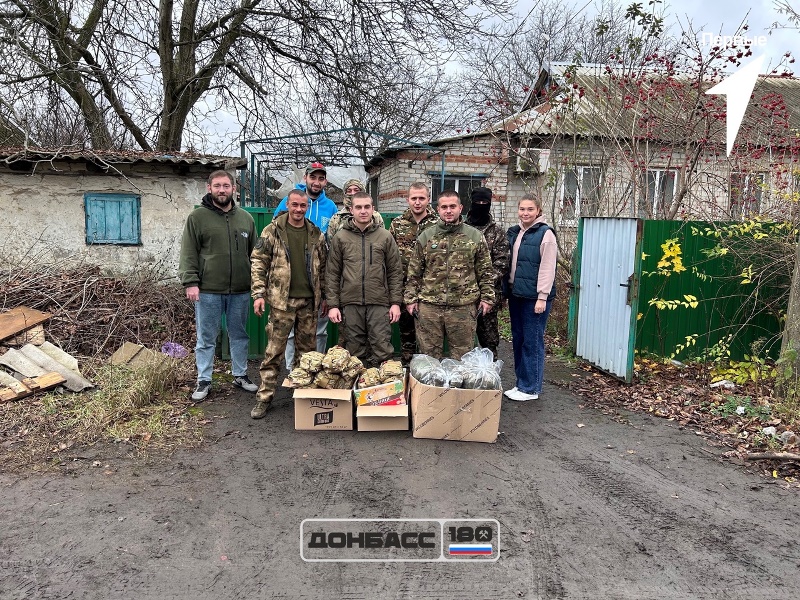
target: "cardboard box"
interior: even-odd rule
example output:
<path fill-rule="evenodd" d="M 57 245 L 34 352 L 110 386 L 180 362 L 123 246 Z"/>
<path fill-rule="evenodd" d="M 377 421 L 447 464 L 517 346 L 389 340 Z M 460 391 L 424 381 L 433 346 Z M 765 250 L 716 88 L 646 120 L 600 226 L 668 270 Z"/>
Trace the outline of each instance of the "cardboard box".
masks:
<path fill-rule="evenodd" d="M 406 374 L 405 370 L 402 380 L 393 381 L 389 383 L 363 388 L 356 388 L 354 391 L 355 404 L 358 406 L 367 405 L 375 406 L 382 405 L 403 405 L 407 404 L 406 397 L 406 388 L 405 384 Z"/>
<path fill-rule="evenodd" d="M 367 405 L 361 405 L 357 407 L 357 427 L 358 431 L 387 431 L 394 430 L 407 431 L 409 428 L 409 407 L 407 404 L 399 405 L 384 405 L 375 406 Z"/>
<path fill-rule="evenodd" d="M 441 439 L 463 441 L 493 442 L 497 439 L 503 390 L 480 390 L 436 387 L 422 384 L 411 375 L 409 379 L 410 402 L 413 420 L 413 437 L 418 438 Z"/>
<path fill-rule="evenodd" d="M 294 392 L 295 418 L 295 430 L 353 430 L 353 413 L 352 390 L 347 389 L 296 388 Z M 283 387 L 292 387 L 285 383 Z"/>

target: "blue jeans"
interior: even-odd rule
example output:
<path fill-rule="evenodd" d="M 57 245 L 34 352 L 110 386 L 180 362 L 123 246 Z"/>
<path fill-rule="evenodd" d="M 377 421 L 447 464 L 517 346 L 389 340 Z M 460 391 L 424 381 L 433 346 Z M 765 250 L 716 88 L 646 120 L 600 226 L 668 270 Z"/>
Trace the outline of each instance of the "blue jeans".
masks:
<path fill-rule="evenodd" d="M 197 335 L 197 343 L 195 349 L 195 355 L 199 381 L 212 381 L 212 375 L 216 341 L 220 331 L 222 314 L 225 315 L 230 345 L 232 375 L 237 376 L 247 375 L 247 362 L 249 342 L 246 326 L 250 305 L 250 294 L 217 294 L 200 292 L 199 301 L 195 303 L 195 315 Z"/>
<path fill-rule="evenodd" d="M 321 353 L 325 354 L 327 347 L 327 340 L 328 336 L 327 331 L 329 320 L 327 314 L 318 317 L 316 337 L 316 350 Z M 284 355 L 286 368 L 290 370 L 294 361 L 295 353 L 294 328 L 292 328 L 288 338 Z"/>
<path fill-rule="evenodd" d="M 539 315 L 534 312 L 535 300 L 513 296 L 508 298 L 514 358 L 514 364 L 517 386 L 520 391 L 530 394 L 541 394 L 542 388 L 545 354 L 544 334 L 547 320 L 551 309 L 552 301 L 547 301 L 545 311 Z"/>

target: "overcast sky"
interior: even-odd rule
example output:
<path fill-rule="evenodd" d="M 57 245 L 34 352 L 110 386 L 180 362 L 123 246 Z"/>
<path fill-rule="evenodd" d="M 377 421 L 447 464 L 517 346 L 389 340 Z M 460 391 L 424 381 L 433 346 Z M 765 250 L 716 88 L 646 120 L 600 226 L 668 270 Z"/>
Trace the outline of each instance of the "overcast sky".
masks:
<path fill-rule="evenodd" d="M 766 36 L 767 40 L 762 48 L 753 48 L 753 58 L 762 55 L 766 56 L 762 72 L 769 72 L 766 64 L 771 63 L 770 70 L 776 66 L 785 52 L 790 51 L 799 62 L 790 65 L 796 76 L 800 75 L 800 33 L 796 29 L 770 32 L 771 25 L 777 21 L 787 22 L 785 17 L 776 13 L 773 0 L 665 0 L 663 3 L 666 21 L 673 35 L 679 35 L 682 28 L 677 25 L 679 20 L 686 27 L 687 20 L 692 23 L 694 30 L 719 35 L 733 35 L 745 18 L 749 26 L 747 33 L 751 37 Z M 595 7 L 599 5 L 599 0 L 570 0 L 566 3 L 578 8 L 586 6 L 585 11 L 590 15 L 597 12 Z M 519 0 L 518 14 L 525 16 L 537 0 Z M 617 0 L 624 8 L 635 1 L 648 8 L 648 0 Z M 789 0 L 790 4 L 800 11 L 800 0 Z"/>

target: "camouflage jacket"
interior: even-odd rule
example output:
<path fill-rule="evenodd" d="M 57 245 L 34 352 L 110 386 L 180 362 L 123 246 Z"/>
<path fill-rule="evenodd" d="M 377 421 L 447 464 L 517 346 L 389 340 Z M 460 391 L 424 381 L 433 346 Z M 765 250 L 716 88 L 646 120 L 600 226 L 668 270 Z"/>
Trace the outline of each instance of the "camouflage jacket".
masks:
<path fill-rule="evenodd" d="M 482 233 L 489 249 L 494 272 L 494 285 L 496 297 L 496 306 L 498 306 L 502 298 L 501 294 L 502 290 L 502 282 L 507 272 L 510 261 L 510 249 L 506 233 L 502 228 L 495 223 L 494 219 L 490 217 L 489 223 L 483 226 L 470 225 Z"/>
<path fill-rule="evenodd" d="M 256 243 L 251 255 L 251 294 L 254 299 L 263 297 L 269 306 L 286 311 L 291 277 L 291 267 L 286 230 L 289 213 L 282 213 L 273 219 L 271 223 L 265 227 Z M 324 235 L 312 222 L 306 219 L 305 223 L 308 235 L 308 239 L 305 256 L 301 258 L 305 263 L 305 268 L 311 288 L 314 292 L 315 307 L 319 307 L 323 299 L 324 273 L 327 256 L 327 250 Z"/>
<path fill-rule="evenodd" d="M 406 304 L 422 302 L 445 306 L 461 306 L 474 304 L 483 301 L 493 304 L 495 300 L 493 270 L 488 247 L 482 234 L 459 218 L 457 223 L 447 224 L 440 220 L 420 234 L 408 267 L 407 282 L 404 292 L 404 300 Z"/>
<path fill-rule="evenodd" d="M 332 216 L 328 224 L 328 228 L 325 235 L 329 243 L 333 237 L 344 225 L 347 220 L 352 216 L 348 208 L 343 208 Z M 383 217 L 376 211 L 373 215 L 373 223 L 380 228 L 385 228 Z"/>
<path fill-rule="evenodd" d="M 431 207 L 428 205 L 426 214 L 418 224 L 413 216 L 410 208 L 405 211 L 402 215 L 393 219 L 390 225 L 389 231 L 395 239 L 401 255 L 404 274 L 407 274 L 410 260 L 415 248 L 418 235 L 429 227 L 436 224 L 438 217 Z"/>

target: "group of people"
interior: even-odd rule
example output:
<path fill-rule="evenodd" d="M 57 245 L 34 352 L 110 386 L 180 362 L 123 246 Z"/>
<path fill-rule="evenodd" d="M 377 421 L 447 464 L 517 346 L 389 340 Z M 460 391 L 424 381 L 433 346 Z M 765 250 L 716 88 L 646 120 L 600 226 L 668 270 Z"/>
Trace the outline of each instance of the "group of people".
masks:
<path fill-rule="evenodd" d="M 492 192 L 487 188 L 474 188 L 466 219 L 458 193 L 449 189 L 441 192 L 434 212 L 426 183 L 412 183 L 408 193 L 408 208 L 386 228 L 362 182 L 355 180 L 346 181 L 344 205 L 340 211 L 325 194 L 327 171 L 323 164 L 314 162 L 307 166 L 303 182 L 296 185 L 276 208 L 272 222 L 257 236 L 251 215 L 235 205 L 235 181 L 230 173 L 218 170 L 208 177 L 206 197 L 187 219 L 182 238 L 179 272 L 188 299 L 195 303 L 197 383 L 192 400 L 205 400 L 210 390 L 215 346 L 223 315 L 227 324 L 234 386 L 256 393 L 257 401 L 250 414 L 253 419 L 264 418 L 273 399 L 282 357 L 291 370 L 296 354 L 326 349 L 328 321 L 339 324 L 339 343 L 369 368 L 392 358 L 391 325 L 398 322 L 404 365 L 418 352 L 442 359 L 446 337 L 450 356 L 457 359 L 474 347 L 474 339 L 497 355 L 499 336 L 497 315 L 504 301 L 508 300 L 517 386 L 504 393 L 509 399 L 523 401 L 537 398 L 542 389 L 545 327 L 555 293 L 557 244 L 554 231 L 543 219 L 541 201 L 534 195 L 523 196 L 518 205 L 519 223 L 505 231 L 494 221 L 491 210 Z M 245 325 L 252 296 L 254 312 L 260 316 L 269 308 L 265 356 L 260 367 L 261 385 L 254 384 L 247 375 L 248 338 Z"/>

